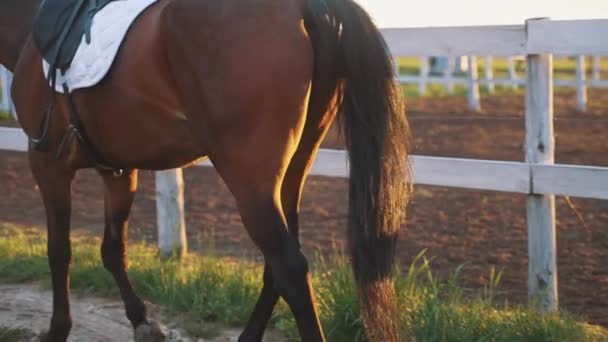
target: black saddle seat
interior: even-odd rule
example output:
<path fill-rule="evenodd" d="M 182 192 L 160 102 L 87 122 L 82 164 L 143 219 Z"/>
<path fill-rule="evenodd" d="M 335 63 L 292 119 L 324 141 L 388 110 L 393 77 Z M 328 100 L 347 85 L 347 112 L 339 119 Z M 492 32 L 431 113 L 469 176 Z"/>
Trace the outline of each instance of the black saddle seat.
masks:
<path fill-rule="evenodd" d="M 69 68 L 71 64 L 84 35 L 86 35 L 86 40 L 88 44 L 92 40 L 90 31 L 94 15 L 110 2 L 115 0 L 43 0 L 34 19 L 33 28 L 33 39 L 44 59 L 51 67 L 50 77 L 54 78 L 54 69 L 60 69 L 63 73 Z"/>

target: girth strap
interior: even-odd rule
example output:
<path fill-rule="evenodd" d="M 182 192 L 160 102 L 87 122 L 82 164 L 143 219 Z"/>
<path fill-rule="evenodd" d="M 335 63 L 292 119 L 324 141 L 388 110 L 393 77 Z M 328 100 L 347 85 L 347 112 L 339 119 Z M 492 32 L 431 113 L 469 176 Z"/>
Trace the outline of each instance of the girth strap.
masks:
<path fill-rule="evenodd" d="M 119 177 L 124 173 L 124 169 L 111 166 L 110 162 L 107 162 L 90 141 L 83 124 L 80 118 L 74 101 L 67 84 L 63 84 L 64 93 L 66 97 L 70 114 L 70 122 L 60 144 L 56 154 L 56 158 L 59 159 L 65 151 L 68 145 L 72 142 L 75 137 L 78 140 L 80 145 L 87 156 L 93 163 L 95 168 L 102 171 L 109 171 L 113 172 L 114 176 Z"/>

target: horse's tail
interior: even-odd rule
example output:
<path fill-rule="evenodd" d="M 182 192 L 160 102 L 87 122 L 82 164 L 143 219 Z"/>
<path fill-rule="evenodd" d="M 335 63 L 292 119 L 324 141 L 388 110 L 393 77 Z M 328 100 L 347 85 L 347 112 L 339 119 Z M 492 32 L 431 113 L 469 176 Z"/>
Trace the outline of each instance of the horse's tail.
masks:
<path fill-rule="evenodd" d="M 399 340 L 399 324 L 392 275 L 398 231 L 404 220 L 409 191 L 409 171 L 407 157 L 409 130 L 400 88 L 396 80 L 392 59 L 382 36 L 367 13 L 352 0 L 307 0 L 307 14 L 305 20 L 315 51 L 315 76 L 330 73 L 336 74 L 336 87 L 340 116 L 350 160 L 350 182 L 348 232 L 349 245 L 355 277 L 358 286 L 362 317 L 368 337 L 373 341 L 393 342 Z M 324 51 L 319 51 L 321 47 L 335 40 L 336 47 L 324 53 L 334 53 L 336 70 L 322 70 L 324 64 L 318 66 L 317 61 L 323 57 Z"/>

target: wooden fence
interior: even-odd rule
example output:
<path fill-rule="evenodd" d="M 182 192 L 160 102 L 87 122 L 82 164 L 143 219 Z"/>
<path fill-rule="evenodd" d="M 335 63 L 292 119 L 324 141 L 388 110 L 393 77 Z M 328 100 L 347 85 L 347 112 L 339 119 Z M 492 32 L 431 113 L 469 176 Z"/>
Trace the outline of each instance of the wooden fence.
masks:
<path fill-rule="evenodd" d="M 527 213 L 529 236 L 529 269 L 528 280 L 529 294 L 542 310 L 554 310 L 558 308 L 555 215 L 555 195 L 560 195 L 608 200 L 608 168 L 591 166 L 554 165 L 553 102 L 553 55 L 608 55 L 608 26 L 608 20 L 555 21 L 537 19 L 527 21 L 525 25 L 515 26 L 460 27 L 383 30 L 384 35 L 394 56 L 510 56 L 525 55 L 527 64 L 526 89 L 526 162 L 502 162 L 498 161 L 412 156 L 415 183 L 420 184 L 510 192 L 527 194 Z M 159 244 L 164 254 L 186 250 L 183 217 L 182 180 L 180 171 L 158 173 L 157 183 L 159 216 Z M 310 174 L 334 177 L 348 177 L 348 163 L 345 151 L 321 150 Z M 0 128 L 0 149 L 27 151 L 27 139 L 20 129 Z M 199 166 L 212 166 L 206 160 Z"/>
<path fill-rule="evenodd" d="M 417 84 L 419 95 L 426 95 L 428 84 L 441 84 L 449 95 L 454 93 L 454 85 L 467 85 L 467 96 L 470 109 L 476 111 L 481 111 L 480 92 L 480 86 L 485 85 L 490 93 L 494 93 L 496 85 L 501 85 L 516 89 L 522 86 L 526 86 L 527 79 L 519 77 L 516 70 L 516 64 L 521 59 L 525 60 L 525 56 L 515 56 L 507 57 L 508 78 L 494 78 L 494 56 L 484 56 L 484 73 L 482 78 L 478 74 L 478 56 L 467 56 L 467 62 L 466 75 L 455 75 L 454 57 L 448 57 L 449 62 L 447 70 L 441 75 L 432 75 L 429 66 L 429 57 L 420 57 L 419 75 L 399 75 L 400 83 L 405 84 Z M 574 58 L 576 67 L 573 71 L 573 79 L 554 79 L 555 86 L 576 88 L 577 109 L 582 112 L 586 111 L 588 100 L 587 94 L 589 87 L 602 88 L 608 88 L 608 80 L 601 80 L 601 56 L 591 56 L 591 79 L 587 74 L 587 58 L 583 55 L 561 57 L 563 58 Z"/>

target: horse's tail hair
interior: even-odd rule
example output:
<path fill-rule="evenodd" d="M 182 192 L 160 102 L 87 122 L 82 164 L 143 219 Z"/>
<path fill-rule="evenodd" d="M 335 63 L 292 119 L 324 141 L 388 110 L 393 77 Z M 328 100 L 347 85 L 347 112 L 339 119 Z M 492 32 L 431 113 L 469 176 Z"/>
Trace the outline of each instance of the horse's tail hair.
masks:
<path fill-rule="evenodd" d="M 395 76 L 395 69 L 388 49 L 380 32 L 366 12 L 352 0 L 307 0 L 307 12 L 305 20 L 315 51 L 315 75 L 334 72 L 340 122 L 342 126 L 350 161 L 349 205 L 348 231 L 349 251 L 358 288 L 361 312 L 367 336 L 373 341 L 394 342 L 399 340 L 399 322 L 392 273 L 394 267 L 395 247 L 399 230 L 403 222 L 411 184 L 407 156 L 409 132 L 401 90 Z M 334 70 L 322 70 L 317 61 L 325 53 L 334 53 Z M 321 51 L 320 43 L 327 45 L 333 41 L 338 45 L 331 51 Z"/>

